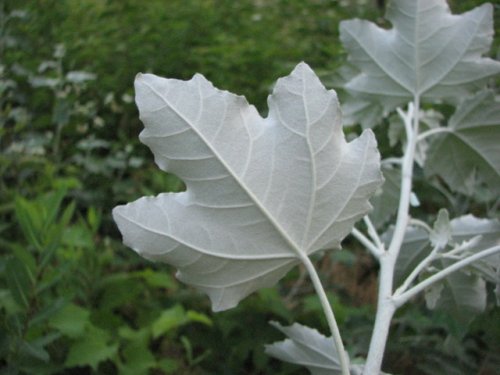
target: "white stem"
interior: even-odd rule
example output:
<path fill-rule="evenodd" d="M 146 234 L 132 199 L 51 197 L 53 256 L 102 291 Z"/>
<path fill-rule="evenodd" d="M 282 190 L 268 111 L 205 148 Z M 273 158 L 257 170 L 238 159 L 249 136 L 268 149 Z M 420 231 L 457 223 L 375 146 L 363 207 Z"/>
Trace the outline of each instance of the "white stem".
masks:
<path fill-rule="evenodd" d="M 450 132 L 450 129 L 446 127 L 441 127 L 437 128 L 431 129 L 420 134 L 417 139 L 417 142 L 419 142 L 425 139 L 430 136 L 440 133 L 445 132 Z"/>
<path fill-rule="evenodd" d="M 424 229 L 429 233 L 433 232 L 432 231 L 432 228 L 426 223 L 423 221 L 418 219 L 410 218 L 409 223 L 409 224 L 420 227 Z"/>
<path fill-rule="evenodd" d="M 435 260 L 440 247 L 436 246 L 432 249 L 430 254 L 419 263 L 413 270 L 400 287 L 395 291 L 394 296 L 398 296 L 407 290 L 408 288 L 418 276 L 431 262 Z"/>
<path fill-rule="evenodd" d="M 441 255 L 444 257 L 448 257 L 453 256 L 459 254 L 465 250 L 469 249 L 472 247 L 477 245 L 482 238 L 484 236 L 480 235 L 477 235 L 469 240 L 457 246 L 451 250 Z"/>
<path fill-rule="evenodd" d="M 441 280 L 454 272 L 463 268 L 480 259 L 500 252 L 500 245 L 498 245 L 481 251 L 457 262 L 440 271 L 416 285 L 400 295 L 392 299 L 397 308 L 401 306 L 414 296 L 433 284 Z"/>
<path fill-rule="evenodd" d="M 334 340 L 335 348 L 338 355 L 342 375 L 350 375 L 349 366 L 349 360 L 345 351 L 340 333 L 332 308 L 328 300 L 320 279 L 315 268 L 308 256 L 305 256 L 301 259 L 310 277 L 316 292 L 318 296 Z"/>
<path fill-rule="evenodd" d="M 402 158 L 396 157 L 392 157 L 384 159 L 381 162 L 382 165 L 387 165 L 398 164 L 398 165 L 402 164 Z"/>
<path fill-rule="evenodd" d="M 364 221 L 367 226 L 368 234 L 373 241 L 377 248 L 378 248 L 382 251 L 385 251 L 385 248 L 371 220 L 367 214 L 364 218 Z"/>
<path fill-rule="evenodd" d="M 371 252 L 374 257 L 378 259 L 383 252 L 380 248 L 379 248 L 365 236 L 362 232 L 355 228 L 353 228 L 351 232 L 352 235 Z"/>
<path fill-rule="evenodd" d="M 418 96 L 416 96 L 413 103 L 409 103 L 407 114 L 398 108 L 398 112 L 403 120 L 407 137 L 406 147 L 403 158 L 400 198 L 396 222 L 392 239 L 388 249 L 380 258 L 379 285 L 377 308 L 377 313 L 366 363 L 363 374 L 368 375 L 379 374 L 381 370 L 383 357 L 391 323 L 392 317 L 396 309 L 392 296 L 393 290 L 393 281 L 395 265 L 402 244 L 409 219 L 409 214 L 410 200 L 412 189 L 412 182 L 415 151 L 417 140 L 419 120 L 418 115 L 420 107 L 420 101 Z"/>

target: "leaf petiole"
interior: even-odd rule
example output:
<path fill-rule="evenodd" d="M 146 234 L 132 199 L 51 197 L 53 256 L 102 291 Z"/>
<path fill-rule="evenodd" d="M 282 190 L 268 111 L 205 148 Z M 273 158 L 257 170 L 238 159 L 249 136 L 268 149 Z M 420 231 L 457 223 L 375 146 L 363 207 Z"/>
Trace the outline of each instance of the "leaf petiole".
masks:
<path fill-rule="evenodd" d="M 310 277 L 316 292 L 320 300 L 321 305 L 330 328 L 335 345 L 335 349 L 338 355 L 342 375 L 350 375 L 349 364 L 349 360 L 343 344 L 339 329 L 331 306 L 328 300 L 320 279 L 318 274 L 313 264 L 308 256 L 303 256 L 301 260 L 305 267 Z"/>

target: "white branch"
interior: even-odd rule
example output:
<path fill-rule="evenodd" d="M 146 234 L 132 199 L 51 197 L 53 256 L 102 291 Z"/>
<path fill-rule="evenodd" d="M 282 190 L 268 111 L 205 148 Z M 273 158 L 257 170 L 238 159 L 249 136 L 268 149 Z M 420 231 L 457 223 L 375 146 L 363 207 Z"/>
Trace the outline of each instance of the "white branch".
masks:
<path fill-rule="evenodd" d="M 439 127 L 437 128 L 431 129 L 424 132 L 419 135 L 417 139 L 417 142 L 420 142 L 430 136 L 440 133 L 447 132 L 451 132 L 451 129 L 446 127 Z"/>
<path fill-rule="evenodd" d="M 341 369 L 341 375 L 350 375 L 349 362 L 342 340 L 338 326 L 331 306 L 328 300 L 320 279 L 316 270 L 308 255 L 304 255 L 301 259 L 310 277 L 316 292 L 318 296 L 334 340 L 335 348 L 339 358 L 339 362 Z"/>
<path fill-rule="evenodd" d="M 368 234 L 373 241 L 376 247 L 380 249 L 381 251 L 385 251 L 385 247 L 381 240 L 377 231 L 368 215 L 366 215 L 363 219 L 367 227 L 368 233 Z"/>
<path fill-rule="evenodd" d="M 480 259 L 500 252 L 500 245 L 498 245 L 481 251 L 475 254 L 456 262 L 419 283 L 405 292 L 393 298 L 393 300 L 397 307 L 401 306 L 414 296 L 433 284 L 441 280 L 451 274 L 463 268 Z"/>
<path fill-rule="evenodd" d="M 365 236 L 362 232 L 355 228 L 352 229 L 351 233 L 366 249 L 370 251 L 374 257 L 378 259 L 383 252 L 380 248 L 379 248 Z"/>
<path fill-rule="evenodd" d="M 432 231 L 432 229 L 428 224 L 421 220 L 413 218 L 411 218 L 409 222 L 410 225 L 416 226 L 420 227 L 424 229 L 429 233 L 433 232 Z"/>
<path fill-rule="evenodd" d="M 395 297 L 405 292 L 408 288 L 423 270 L 433 261 L 437 258 L 437 254 L 440 248 L 441 247 L 435 246 L 434 247 L 427 257 L 422 260 L 413 270 L 403 283 L 396 291 L 394 294 Z"/>
<path fill-rule="evenodd" d="M 391 158 L 386 158 L 381 161 L 381 164 L 384 165 L 389 165 L 396 164 L 401 165 L 402 163 L 402 158 L 398 157 L 389 157 Z"/>
<path fill-rule="evenodd" d="M 379 287 L 378 294 L 377 311 L 368 354 L 364 370 L 364 374 L 379 374 L 390 328 L 390 323 L 397 306 L 393 303 L 393 280 L 396 261 L 399 254 L 409 220 L 410 199 L 412 190 L 413 169 L 415 156 L 416 142 L 418 133 L 419 121 L 418 116 L 420 104 L 420 98 L 416 95 L 413 103 L 409 103 L 407 113 L 398 108 L 398 112 L 403 120 L 406 132 L 407 140 L 401 170 L 401 182 L 400 197 L 395 227 L 389 248 L 380 256 Z"/>

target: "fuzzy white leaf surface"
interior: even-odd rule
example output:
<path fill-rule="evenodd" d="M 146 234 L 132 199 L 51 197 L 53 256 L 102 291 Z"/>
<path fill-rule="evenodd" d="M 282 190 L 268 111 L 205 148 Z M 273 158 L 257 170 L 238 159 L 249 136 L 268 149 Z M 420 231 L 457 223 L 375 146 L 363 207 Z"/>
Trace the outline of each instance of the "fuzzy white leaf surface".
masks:
<path fill-rule="evenodd" d="M 309 370 L 312 375 L 341 375 L 341 370 L 338 356 L 333 339 L 326 337 L 314 329 L 295 323 L 291 326 L 285 327 L 276 322 L 271 322 L 271 324 L 285 334 L 288 338 L 283 341 L 274 343 L 270 345 L 266 345 L 266 354 L 286 362 L 292 363 L 304 366 Z"/>
<path fill-rule="evenodd" d="M 332 337 L 326 337 L 315 329 L 296 323 L 290 326 L 285 327 L 276 322 L 270 322 L 273 326 L 282 332 L 288 337 L 285 340 L 268 345 L 265 348 L 266 354 L 279 359 L 285 362 L 296 364 L 306 367 L 312 375 L 341 375 L 342 373 L 340 368 L 338 354 Z M 361 375 L 363 370 L 363 364 L 350 364 L 350 371 L 352 375 Z M 384 375 L 384 373 L 379 374 Z"/>
<path fill-rule="evenodd" d="M 441 249 L 445 247 L 449 242 L 451 238 L 451 227 L 449 219 L 449 212 L 445 209 L 441 209 L 438 214 L 436 221 L 434 223 L 433 230 L 430 234 L 429 238 L 433 246 L 437 247 Z"/>
<path fill-rule="evenodd" d="M 451 274 L 440 283 L 432 285 L 426 292 L 426 300 L 428 308 L 435 309 L 449 313 L 455 319 L 464 324 L 470 323 L 476 315 L 482 313 L 486 307 L 487 295 L 486 284 L 484 279 L 475 274 L 459 271 Z M 441 288 L 439 295 L 433 297 L 433 302 L 429 304 L 429 293 L 433 294 L 436 288 Z"/>
<path fill-rule="evenodd" d="M 447 129 L 448 131 L 438 135 L 432 143 L 425 168 L 428 175 L 436 174 L 442 177 L 451 189 L 471 195 L 477 187 L 467 183 L 472 177 L 487 184 L 493 193 L 500 194 L 500 101 L 496 100 L 493 91 L 484 90 L 472 97 L 464 100 L 451 117 Z"/>
<path fill-rule="evenodd" d="M 279 79 L 269 100 L 269 116 L 263 119 L 245 98 L 215 88 L 199 73 L 188 81 L 161 78 L 150 74 L 139 74 L 135 82 L 136 100 L 145 129 L 140 134 L 141 141 L 150 147 L 160 168 L 176 175 L 186 183 L 186 192 L 161 194 L 156 197 L 143 197 L 132 203 L 114 208 L 113 216 L 123 236 L 124 243 L 146 258 L 171 264 L 178 269 L 177 278 L 208 294 L 215 312 L 236 306 L 241 299 L 260 288 L 272 286 L 301 260 L 319 250 L 339 247 L 341 241 L 351 230 L 355 222 L 370 210 L 369 198 L 381 184 L 380 161 L 373 132 L 367 131 L 348 144 L 343 135 L 338 100 L 334 90 L 326 90 L 314 73 L 305 63 L 300 63 L 288 77 Z"/>
<path fill-rule="evenodd" d="M 345 85 L 349 93 L 358 98 L 379 103 L 389 110 L 413 100 L 418 95 L 422 100 L 432 102 L 445 100 L 454 103 L 484 86 L 487 79 L 500 72 L 500 63 L 481 56 L 489 51 L 493 36 L 493 8 L 491 4 L 484 4 L 470 11 L 460 15 L 452 15 L 445 0 L 394 0 L 389 3 L 386 17 L 394 27 L 387 30 L 367 21 L 356 19 L 342 22 L 340 27 L 341 39 L 349 54 L 350 62 L 361 72 Z"/>

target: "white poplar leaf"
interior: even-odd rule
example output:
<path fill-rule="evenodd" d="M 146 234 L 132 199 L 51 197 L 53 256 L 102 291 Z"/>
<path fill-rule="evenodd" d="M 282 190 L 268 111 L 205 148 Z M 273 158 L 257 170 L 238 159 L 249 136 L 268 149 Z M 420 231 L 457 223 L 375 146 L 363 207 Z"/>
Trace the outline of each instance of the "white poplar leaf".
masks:
<path fill-rule="evenodd" d="M 429 305 L 429 291 L 426 291 L 427 308 L 443 311 L 448 313 L 464 324 L 470 323 L 476 315 L 484 311 L 486 307 L 487 296 L 486 283 L 482 278 L 475 274 L 468 274 L 465 272 L 459 271 L 451 274 L 440 283 L 432 285 L 430 289 L 440 288 L 440 292 L 438 296 L 434 296 L 434 300 Z"/>
<path fill-rule="evenodd" d="M 449 219 L 449 212 L 445 209 L 441 209 L 438 214 L 439 215 L 434 223 L 433 230 L 430 234 L 429 238 L 433 246 L 443 249 L 447 245 L 451 239 L 451 227 Z"/>
<path fill-rule="evenodd" d="M 477 187 L 467 182 L 472 178 L 478 177 L 480 181 L 485 182 L 493 192 L 500 193 L 500 102 L 495 100 L 493 92 L 485 90 L 478 93 L 474 96 L 463 101 L 456 111 L 451 117 L 448 124 L 447 131 L 440 134 L 432 141 L 425 166 L 426 175 L 437 174 L 443 178 L 452 190 L 472 195 Z"/>
<path fill-rule="evenodd" d="M 425 290 L 425 299 L 427 308 L 432 310 L 436 308 L 436 305 L 440 298 L 441 298 L 441 294 L 444 287 L 442 283 L 437 283 L 439 284 L 434 284 L 429 287 Z"/>
<path fill-rule="evenodd" d="M 453 240 L 459 244 L 472 238 L 476 238 L 472 245 L 466 248 L 467 253 L 476 253 L 485 249 L 500 245 L 500 221 L 495 219 L 483 219 L 475 217 L 472 215 L 465 215 L 451 221 Z M 487 281 L 500 285 L 500 252 L 491 256 L 478 260 L 471 265 L 471 269 L 473 269 Z"/>
<path fill-rule="evenodd" d="M 401 171 L 400 169 L 392 166 L 382 165 L 382 172 L 385 180 L 382 186 L 376 192 L 371 201 L 374 208 L 369 215 L 376 228 L 381 228 L 389 222 L 391 218 L 395 216 L 398 206 L 400 193 Z"/>
<path fill-rule="evenodd" d="M 296 323 L 288 327 L 283 326 L 277 322 L 271 322 L 272 325 L 286 335 L 288 339 L 265 346 L 265 353 L 286 362 L 306 367 L 312 375 L 341 375 L 342 373 L 339 362 L 338 353 L 334 342 L 331 337 L 326 337 L 316 330 L 300 324 Z M 361 364 L 351 364 L 349 367 L 352 375 L 362 375 L 364 365 Z M 389 375 L 381 372 L 380 375 Z"/>
<path fill-rule="evenodd" d="M 386 17 L 393 25 L 392 29 L 383 29 L 370 22 L 357 19 L 341 22 L 340 29 L 341 39 L 349 54 L 350 62 L 361 72 L 345 85 L 349 93 L 356 97 L 383 105 L 386 110 L 391 110 L 398 106 L 413 100 L 418 95 L 423 101 L 434 102 L 443 100 L 453 103 L 483 87 L 487 80 L 494 75 L 500 73 L 500 63 L 481 56 L 489 51 L 493 36 L 493 8 L 491 4 L 484 4 L 461 15 L 452 15 L 445 0 L 393 0 L 388 5 Z"/>
<path fill-rule="evenodd" d="M 288 337 L 286 340 L 267 345 L 265 349 L 266 354 L 286 362 L 292 363 L 306 367 L 312 375 L 341 375 L 341 369 L 337 350 L 333 338 L 327 338 L 316 330 L 296 323 L 288 327 L 284 327 L 277 322 L 271 322 L 271 324 L 282 332 Z"/>
<path fill-rule="evenodd" d="M 450 221 L 453 242 L 460 243 L 480 235 L 480 240 L 474 242 L 474 246 L 467 251 L 477 252 L 500 244 L 500 221 L 496 219 L 478 218 L 473 215 L 469 214 L 454 219 Z"/>
<path fill-rule="evenodd" d="M 113 216 L 124 238 L 124 243 L 146 258 L 171 264 L 178 269 L 177 278 L 208 294 L 215 312 L 236 306 L 241 299 L 260 288 L 272 286 L 296 264 L 317 251 L 341 246 L 340 242 L 351 230 L 355 222 L 370 210 L 369 198 L 381 184 L 380 159 L 373 133 L 369 130 L 348 144 L 343 135 L 339 105 L 334 91 L 325 89 L 314 73 L 305 63 L 300 63 L 290 75 L 279 80 L 268 100 L 269 116 L 264 120 L 244 98 L 215 88 L 199 73 L 188 81 L 161 78 L 150 74 L 138 75 L 135 82 L 136 100 L 145 129 L 140 134 L 141 141 L 150 147 L 160 168 L 175 174 L 186 183 L 187 191 L 180 193 L 161 194 L 156 197 L 144 197 L 132 203 L 114 208 Z"/>

